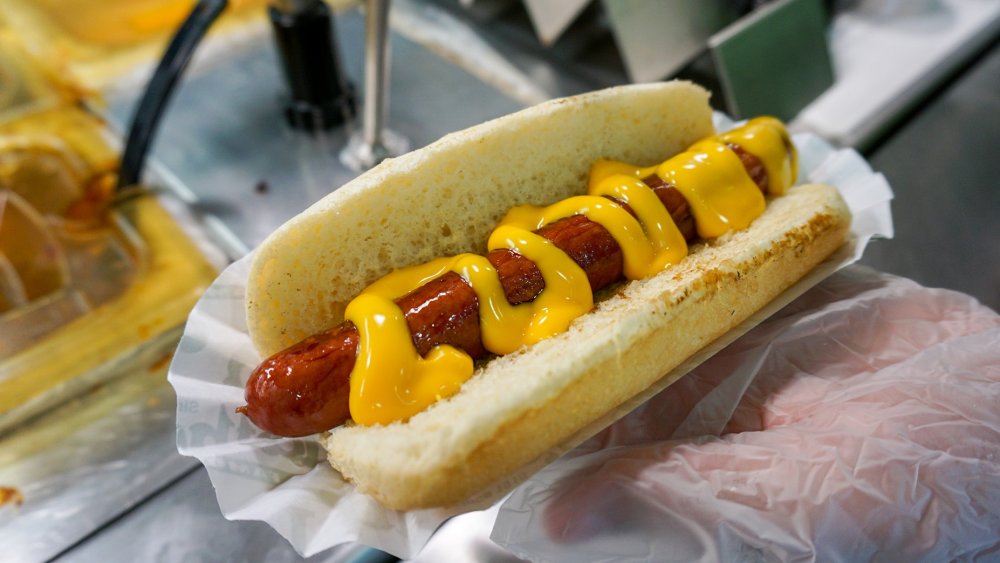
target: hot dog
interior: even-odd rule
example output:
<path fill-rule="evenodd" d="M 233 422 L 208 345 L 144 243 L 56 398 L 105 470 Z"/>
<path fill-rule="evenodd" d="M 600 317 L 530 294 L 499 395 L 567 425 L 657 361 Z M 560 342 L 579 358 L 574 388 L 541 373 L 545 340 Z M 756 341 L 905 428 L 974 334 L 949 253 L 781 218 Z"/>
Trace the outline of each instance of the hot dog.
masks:
<path fill-rule="evenodd" d="M 753 134 L 743 134 L 747 147 L 724 136 L 693 144 L 712 133 L 706 93 L 687 83 L 622 87 L 546 104 L 465 131 L 363 175 L 283 227 L 257 250 L 248 291 L 248 327 L 260 352 L 271 355 L 248 381 L 246 414 L 261 427 L 282 435 L 304 435 L 330 429 L 350 417 L 355 420 L 331 430 L 324 441 L 335 469 L 390 507 L 409 508 L 453 504 L 501 479 L 649 386 L 680 362 L 752 313 L 834 250 L 843 241 L 850 218 L 836 191 L 826 187 L 797 187 L 764 210 L 762 191 L 774 185 L 783 193 L 795 152 L 783 134 L 765 159 Z M 701 175 L 732 178 L 734 168 L 757 195 L 727 195 L 742 208 L 757 210 L 713 217 L 689 179 Z M 489 239 L 489 252 L 482 252 L 483 234 L 509 206 L 520 203 L 549 204 L 579 191 L 595 161 L 590 190 L 607 197 L 576 198 L 544 208 L 512 211 Z M 515 339 L 496 329 L 520 305 L 535 307 Z M 624 275 L 634 281 L 603 297 L 592 313 L 593 293 L 616 283 Z M 665 212 L 670 227 L 654 238 L 651 208 Z M 435 255 L 452 255 L 475 249 L 487 258 L 465 256 L 418 267 Z M 360 292 L 361 286 L 398 267 L 404 269 Z M 474 375 L 471 358 L 507 354 L 480 364 Z M 696 232 L 704 239 L 684 255 Z M 494 283 L 502 303 L 483 288 Z M 702 162 L 723 163 L 696 173 Z M 664 163 L 644 168 L 621 163 Z"/>
<path fill-rule="evenodd" d="M 312 336 L 268 358 L 255 369 L 246 385 L 246 406 L 239 409 L 260 428 L 280 436 L 299 437 L 326 431 L 349 420 L 349 379 L 357 357 L 358 333 L 354 323 L 347 321 L 333 328 Z M 478 315 L 478 300 L 470 285 L 459 275 L 449 272 L 395 301 L 405 316 L 413 343 L 419 355 L 424 356 L 436 345 L 456 346 L 476 360 L 488 354 L 482 343 Z M 623 254 L 613 236 L 599 224 L 581 215 L 576 215 L 539 228 L 536 233 L 552 242 L 583 269 L 593 291 L 600 291 L 623 277 Z M 491 251 L 487 257 L 496 270 L 507 301 L 514 305 L 530 302 L 544 289 L 544 279 L 532 261 L 508 249 Z M 669 213 L 688 243 L 696 238 L 695 224 L 689 205 L 677 189 L 654 174 L 642 179 Z M 764 194 L 768 191 L 768 175 L 760 159 L 733 142 L 727 145 L 738 156 L 748 175 Z M 634 216 L 627 204 L 621 204 Z"/>

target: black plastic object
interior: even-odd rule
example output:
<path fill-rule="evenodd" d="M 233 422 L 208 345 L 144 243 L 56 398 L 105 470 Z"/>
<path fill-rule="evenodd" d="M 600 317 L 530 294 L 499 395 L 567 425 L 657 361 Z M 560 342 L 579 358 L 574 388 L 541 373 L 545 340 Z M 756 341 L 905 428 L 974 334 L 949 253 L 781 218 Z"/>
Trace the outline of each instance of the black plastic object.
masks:
<path fill-rule="evenodd" d="M 118 190 L 139 184 L 148 151 L 159 124 L 163 112 L 181 75 L 188 64 L 197 46 L 207 31 L 227 5 L 227 0 L 199 0 L 173 38 L 147 86 L 142 98 L 133 115 L 118 176 Z"/>
<path fill-rule="evenodd" d="M 275 41 L 290 90 L 291 98 L 286 109 L 286 117 L 293 128 L 313 131 L 324 130 L 343 123 L 354 116 L 356 111 L 353 88 L 343 77 L 337 52 L 333 27 L 333 15 L 324 1 L 316 0 L 301 8 L 286 11 L 271 5 L 268 9 L 274 32 Z"/>

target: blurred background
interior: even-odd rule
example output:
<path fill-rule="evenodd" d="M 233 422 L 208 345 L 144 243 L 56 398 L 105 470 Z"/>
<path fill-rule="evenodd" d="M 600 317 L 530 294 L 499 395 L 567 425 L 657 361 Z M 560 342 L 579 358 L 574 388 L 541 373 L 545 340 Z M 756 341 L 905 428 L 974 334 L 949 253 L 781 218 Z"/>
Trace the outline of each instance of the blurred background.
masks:
<path fill-rule="evenodd" d="M 861 262 L 883 271 L 971 294 L 995 310 L 1000 308 L 1000 189 L 1000 48 L 1000 2 L 993 0 L 562 0 L 229 0 L 0 0 L 0 535 L 4 543 L 0 561 L 196 560 L 300 561 L 288 543 L 264 523 L 225 521 L 198 461 L 177 455 L 174 438 L 175 397 L 164 376 L 188 312 L 222 269 L 248 252 L 282 223 L 383 158 L 424 146 L 449 133 L 545 100 L 620 84 L 686 78 L 710 88 L 715 108 L 737 118 L 769 113 L 840 146 L 856 148 L 893 185 L 896 237 L 873 244 Z M 488 523 L 443 528 L 439 541 L 465 560 L 514 560 L 488 542 Z M 309 559 L 319 561 L 391 561 L 391 557 L 349 544 Z"/>

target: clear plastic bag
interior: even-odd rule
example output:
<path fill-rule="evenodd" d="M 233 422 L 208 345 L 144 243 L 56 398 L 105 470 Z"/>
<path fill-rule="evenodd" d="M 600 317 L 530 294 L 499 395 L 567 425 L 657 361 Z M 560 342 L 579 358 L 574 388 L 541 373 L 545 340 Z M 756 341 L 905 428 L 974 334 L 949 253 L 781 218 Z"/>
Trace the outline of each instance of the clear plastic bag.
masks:
<path fill-rule="evenodd" d="M 664 561 L 722 560 L 785 561 L 939 560 L 1000 558 L 1000 316 L 969 297 L 952 291 L 924 288 L 908 280 L 853 266 L 829 278 L 626 417 L 541 471 L 513 493 L 500 510 L 491 539 L 522 557 L 540 560 L 598 561 L 628 559 Z"/>

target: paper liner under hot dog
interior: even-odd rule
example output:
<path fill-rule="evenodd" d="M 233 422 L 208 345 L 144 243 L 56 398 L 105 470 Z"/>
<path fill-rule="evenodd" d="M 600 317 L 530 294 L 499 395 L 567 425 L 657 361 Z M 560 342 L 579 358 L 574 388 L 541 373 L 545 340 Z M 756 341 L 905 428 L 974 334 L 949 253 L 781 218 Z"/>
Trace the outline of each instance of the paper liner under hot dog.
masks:
<path fill-rule="evenodd" d="M 288 540 L 304 557 L 346 542 L 360 542 L 404 558 L 412 556 L 422 548 L 440 524 L 452 516 L 484 508 L 501 500 L 513 487 L 573 447 L 621 417 L 663 389 L 668 383 L 658 384 L 577 433 L 561 447 L 525 467 L 500 484 L 459 507 L 403 512 L 386 509 L 373 499 L 359 493 L 327 464 L 316 437 L 280 438 L 262 432 L 234 410 L 243 403 L 244 383 L 260 359 L 247 333 L 244 298 L 251 256 L 246 256 L 224 271 L 193 310 L 167 377 L 178 395 L 177 442 L 181 454 L 197 457 L 206 466 L 224 516 L 231 520 L 264 520 Z M 891 238 L 893 231 L 890 207 L 892 192 L 883 176 L 872 171 L 867 162 L 853 150 L 836 149 L 812 134 L 794 135 L 800 154 L 800 180 L 833 185 L 840 189 L 854 217 L 849 243 L 760 311 L 665 376 L 662 381 L 669 382 L 686 373 L 832 273 L 858 260 L 872 237 Z M 717 115 L 717 128 L 725 129 L 732 124 Z"/>

